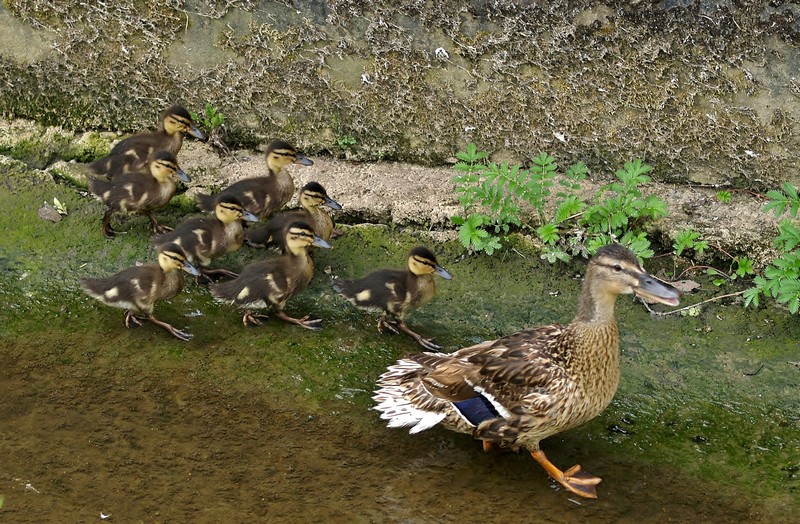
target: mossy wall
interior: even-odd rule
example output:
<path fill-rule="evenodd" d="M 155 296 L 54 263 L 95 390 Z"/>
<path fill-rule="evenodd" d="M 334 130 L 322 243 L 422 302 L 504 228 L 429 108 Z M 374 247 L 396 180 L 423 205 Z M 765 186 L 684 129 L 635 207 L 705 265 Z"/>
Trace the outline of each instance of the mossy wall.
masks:
<path fill-rule="evenodd" d="M 229 141 L 250 147 L 276 137 L 287 138 L 309 153 L 329 152 L 367 160 L 392 158 L 437 164 L 472 140 L 502 160 L 523 161 L 543 150 L 556 154 L 562 164 L 581 159 L 592 168 L 607 170 L 637 156 L 656 166 L 655 177 L 660 180 L 764 188 L 786 179 L 798 182 L 800 87 L 796 75 L 800 65 L 800 6 L 787 2 L 686 0 L 585 2 L 572 0 L 487 1 L 477 0 L 408 1 L 239 1 L 177 0 L 166 4 L 128 0 L 75 3 L 52 0 L 5 0 L 0 8 L 0 113 L 73 129 L 112 129 L 127 132 L 154 126 L 160 111 L 176 101 L 196 111 L 209 101 L 225 113 Z"/>

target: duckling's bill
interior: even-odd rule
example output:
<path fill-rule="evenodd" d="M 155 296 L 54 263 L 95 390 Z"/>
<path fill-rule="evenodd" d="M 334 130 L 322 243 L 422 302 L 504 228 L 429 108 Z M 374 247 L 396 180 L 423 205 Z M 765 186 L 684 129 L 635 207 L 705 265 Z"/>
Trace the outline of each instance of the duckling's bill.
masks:
<path fill-rule="evenodd" d="M 448 280 L 452 279 L 452 275 L 444 268 L 442 266 L 436 265 L 435 268 L 435 273 L 445 279 Z"/>
<path fill-rule="evenodd" d="M 197 138 L 201 140 L 205 140 L 206 139 L 206 135 L 200 129 L 193 125 L 189 125 L 187 129 L 188 133 Z"/>
<path fill-rule="evenodd" d="M 319 237 L 315 235 L 313 241 L 311 245 L 322 248 L 330 249 L 333 246 L 328 242 L 320 237 Z"/>
<path fill-rule="evenodd" d="M 191 182 L 191 179 L 182 169 L 178 168 L 176 172 L 176 175 L 181 182 L 187 183 Z"/>
<path fill-rule="evenodd" d="M 246 221 L 253 222 L 258 222 L 259 218 L 254 214 L 246 210 L 242 210 L 242 219 Z"/>
<path fill-rule="evenodd" d="M 184 265 L 180 268 L 187 273 L 193 276 L 198 276 L 200 275 L 200 271 L 193 265 L 188 261 L 184 261 Z"/>
<path fill-rule="evenodd" d="M 314 164 L 312 160 L 307 157 L 298 154 L 296 158 L 295 163 L 307 166 L 310 166 Z"/>
<path fill-rule="evenodd" d="M 323 204 L 324 205 L 334 210 L 340 210 L 342 209 L 342 205 L 336 201 L 332 199 L 326 195 Z"/>

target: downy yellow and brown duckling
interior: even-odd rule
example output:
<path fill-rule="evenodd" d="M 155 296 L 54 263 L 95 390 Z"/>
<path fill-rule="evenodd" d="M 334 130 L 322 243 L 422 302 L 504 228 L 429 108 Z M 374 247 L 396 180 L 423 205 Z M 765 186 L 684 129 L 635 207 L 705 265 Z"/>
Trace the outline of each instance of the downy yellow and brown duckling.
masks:
<path fill-rule="evenodd" d="M 676 306 L 680 295 L 676 289 L 658 281 L 644 270 L 633 253 L 620 244 L 601 247 L 588 264 L 576 315 L 569 325 L 549 325 L 521 331 L 505 337 L 464 348 L 452 354 L 424 353 L 399 360 L 380 377 L 374 399 L 389 427 L 410 427 L 410 433 L 417 433 L 439 424 L 450 430 L 470 434 L 483 441 L 485 450 L 494 445 L 527 450 L 552 478 L 568 490 L 583 497 L 596 498 L 596 485 L 602 480 L 585 472 L 578 464 L 564 471 L 554 466 L 540 449 L 540 440 L 589 421 L 603 411 L 615 395 L 620 377 L 619 335 L 614 312 L 616 299 L 621 294 L 634 294 L 649 301 Z"/>
<path fill-rule="evenodd" d="M 180 340 L 187 341 L 191 335 L 155 318 L 153 314 L 154 306 L 157 301 L 170 299 L 175 296 L 182 290 L 184 283 L 183 271 L 196 276 L 199 272 L 187 259 L 183 250 L 173 242 L 158 247 L 158 263 L 127 268 L 107 278 L 81 278 L 81 286 L 88 295 L 109 306 L 125 309 L 125 325 L 128 329 L 133 325 L 141 326 L 144 319 L 163 328 Z M 145 315 L 143 319 L 137 318 L 137 314 Z"/>
<path fill-rule="evenodd" d="M 243 245 L 243 221 L 257 222 L 257 217 L 243 209 L 237 198 L 225 195 L 216 205 L 214 216 L 195 217 L 185 221 L 178 225 L 174 231 L 154 236 L 152 241 L 157 244 L 172 242 L 180 246 L 184 251 L 188 260 L 199 266 L 200 273 L 209 280 L 211 276 L 218 275 L 236 277 L 236 273 L 222 268 L 212 269 L 208 267 L 213 259 L 228 253 L 236 251 Z"/>
<path fill-rule="evenodd" d="M 308 223 L 297 221 L 292 223 L 286 228 L 284 241 L 287 248 L 285 253 L 276 258 L 254 262 L 245 267 L 239 277 L 234 280 L 210 286 L 211 294 L 223 302 L 236 305 L 244 309 L 242 321 L 245 326 L 262 324 L 259 319 L 268 317 L 251 311 L 272 306 L 277 316 L 283 320 L 311 330 L 321 330 L 321 319 L 311 319 L 308 315 L 298 319 L 289 316 L 283 311 L 287 301 L 305 289 L 312 279 L 314 266 L 308 251 L 310 246 L 330 248 L 330 244 L 315 234 L 313 229 Z"/>
<path fill-rule="evenodd" d="M 365 310 L 382 312 L 378 324 L 378 331 L 382 334 L 385 327 L 397 334 L 399 329 L 410 336 L 423 347 L 436 352 L 442 348 L 432 340 L 423 337 L 410 329 L 404 321 L 404 316 L 412 310 L 423 306 L 431 300 L 435 293 L 434 274 L 448 280 L 452 278 L 451 274 L 438 264 L 435 256 L 429 249 L 420 246 L 412 249 L 407 256 L 407 270 L 383 269 L 374 272 L 358 280 L 336 280 L 333 285 L 334 290 L 349 300 L 357 307 Z"/>
<path fill-rule="evenodd" d="M 143 170 L 154 158 L 159 151 L 168 151 L 177 156 L 181 149 L 185 132 L 201 140 L 205 140 L 205 134 L 194 125 L 190 114 L 183 106 L 175 105 L 166 110 L 162 115 L 161 127 L 158 131 L 136 134 L 122 140 L 113 147 L 108 156 L 92 162 L 89 166 L 96 174 L 113 178 L 124 173 Z"/>
<path fill-rule="evenodd" d="M 292 145 L 282 140 L 276 140 L 269 144 L 266 151 L 266 161 L 269 173 L 265 176 L 248 178 L 235 182 L 219 193 L 210 195 L 198 194 L 197 198 L 198 206 L 205 211 L 212 211 L 218 200 L 226 196 L 233 196 L 240 200 L 245 209 L 261 219 L 269 216 L 284 206 L 294 195 L 295 187 L 293 178 L 284 168 L 289 165 L 295 163 L 308 166 L 313 165 L 313 161 L 298 153 Z"/>
<path fill-rule="evenodd" d="M 115 233 L 110 224 L 113 213 L 141 213 L 149 217 L 154 233 L 164 233 L 172 229 L 159 224 L 152 211 L 167 205 L 176 191 L 178 179 L 186 183 L 190 182 L 190 178 L 181 170 L 173 153 L 165 150 L 157 153 L 147 169 L 146 173 L 131 172 L 120 175 L 110 180 L 97 178 L 89 178 L 89 189 L 107 208 L 102 220 L 102 232 L 108 238 L 113 238 Z"/>
<path fill-rule="evenodd" d="M 287 249 L 284 243 L 285 235 L 285 230 L 289 224 L 298 221 L 302 221 L 311 225 L 316 235 L 326 241 L 330 240 L 334 227 L 333 221 L 327 213 L 322 210 L 320 206 L 326 206 L 334 210 L 339 210 L 343 207 L 337 202 L 329 197 L 324 187 L 316 182 L 309 182 L 300 190 L 299 202 L 303 209 L 282 212 L 277 214 L 270 219 L 266 226 L 245 230 L 245 242 L 252 247 L 276 247 L 283 252 Z"/>

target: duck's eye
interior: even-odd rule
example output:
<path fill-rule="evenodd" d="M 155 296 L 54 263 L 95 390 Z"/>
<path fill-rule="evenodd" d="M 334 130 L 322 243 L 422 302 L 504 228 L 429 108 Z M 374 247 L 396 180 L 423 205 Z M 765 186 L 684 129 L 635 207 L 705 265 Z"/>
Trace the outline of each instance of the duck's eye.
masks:
<path fill-rule="evenodd" d="M 613 267 L 613 268 L 615 272 L 619 272 L 623 269 L 622 268 L 619 264 L 615 264 Z"/>

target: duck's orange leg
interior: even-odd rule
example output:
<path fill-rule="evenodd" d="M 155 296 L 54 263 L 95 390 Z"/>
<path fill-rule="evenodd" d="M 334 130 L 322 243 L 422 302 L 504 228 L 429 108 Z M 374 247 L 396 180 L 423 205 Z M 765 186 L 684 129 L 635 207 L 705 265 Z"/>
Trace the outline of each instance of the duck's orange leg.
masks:
<path fill-rule="evenodd" d="M 563 486 L 568 490 L 577 495 L 588 498 L 597 498 L 595 486 L 603 480 L 599 477 L 596 477 L 582 470 L 580 465 L 576 465 L 563 472 L 550 462 L 541 450 L 531 451 L 532 457 L 544 468 L 548 475 Z"/>

